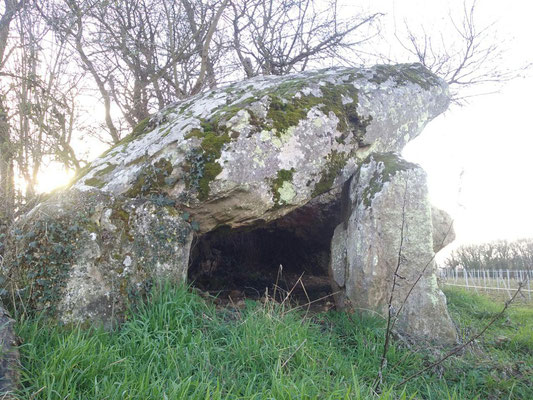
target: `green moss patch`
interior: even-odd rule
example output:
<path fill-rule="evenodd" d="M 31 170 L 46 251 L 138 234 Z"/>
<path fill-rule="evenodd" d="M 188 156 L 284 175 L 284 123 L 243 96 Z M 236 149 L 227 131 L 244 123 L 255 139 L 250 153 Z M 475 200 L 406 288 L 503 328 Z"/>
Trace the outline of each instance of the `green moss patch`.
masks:
<path fill-rule="evenodd" d="M 400 86 L 404 86 L 408 83 L 412 83 L 421 87 L 425 90 L 429 90 L 432 86 L 440 86 L 440 82 L 438 78 L 431 73 L 431 72 L 421 65 L 416 68 L 410 64 L 403 64 L 399 65 L 378 65 L 374 67 L 375 73 L 373 77 L 368 81 L 381 84 L 391 78 Z"/>
<path fill-rule="evenodd" d="M 111 216 L 111 220 L 115 226 L 119 227 L 123 227 L 124 231 L 124 237 L 129 241 L 133 241 L 133 236 L 130 231 L 129 224 L 130 216 L 128 212 L 124 210 L 119 202 L 116 202 L 113 206 Z"/>
<path fill-rule="evenodd" d="M 306 118 L 308 113 L 313 107 L 317 107 L 326 114 L 333 112 L 339 120 L 337 129 L 344 134 L 338 140 L 344 143 L 345 139 L 351 134 L 358 140 L 363 136 L 372 118 L 366 119 L 359 116 L 357 112 L 358 96 L 358 91 L 353 85 L 349 84 L 335 85 L 328 83 L 320 88 L 323 96 L 317 97 L 312 95 L 304 96 L 296 96 L 303 83 L 294 86 L 295 93 L 286 88 L 284 96 L 276 95 L 272 95 L 267 115 L 267 118 L 272 121 L 272 125 L 276 130 L 276 136 L 281 136 L 289 127 L 298 125 L 300 121 Z"/>
<path fill-rule="evenodd" d="M 85 185 L 98 188 L 102 188 L 106 183 L 100 179 L 96 177 L 91 177 L 93 178 L 86 179 L 84 183 Z"/>
<path fill-rule="evenodd" d="M 282 133 L 288 129 L 289 127 L 298 125 L 299 121 L 305 119 L 310 108 L 309 102 L 301 100 L 297 100 L 292 102 L 288 102 L 276 96 L 272 96 L 267 115 L 268 118 L 272 120 L 273 128 L 276 129 L 276 134 L 279 138 Z"/>
<path fill-rule="evenodd" d="M 123 138 L 117 143 L 110 147 L 110 148 L 100 155 L 100 158 L 104 157 L 114 150 L 121 146 L 123 146 L 131 142 L 149 132 L 149 130 L 154 127 L 150 123 L 150 118 L 152 117 L 147 117 L 138 123 L 138 124 L 132 131 L 132 132 Z"/>
<path fill-rule="evenodd" d="M 186 158 L 187 163 L 186 168 L 188 175 L 186 179 L 186 183 L 188 188 L 198 191 L 198 199 L 203 201 L 207 199 L 209 195 L 209 185 L 222 171 L 222 166 L 216 161 L 220 158 L 223 146 L 231 141 L 228 129 L 219 125 L 218 120 L 201 121 L 201 129 L 193 129 L 187 136 L 188 138 L 195 137 L 201 139 L 200 149 L 196 149 L 189 153 Z"/>
<path fill-rule="evenodd" d="M 111 172 L 116 169 L 117 166 L 109 163 L 107 167 L 106 167 L 101 170 L 98 171 L 93 175 L 98 176 L 102 176 L 107 174 Z"/>
<path fill-rule="evenodd" d="M 272 180 L 271 186 L 271 190 L 273 197 L 275 208 L 280 208 L 283 204 L 283 200 L 282 202 L 280 191 L 283 186 L 284 182 L 292 182 L 294 173 L 295 172 L 294 168 L 289 169 L 291 170 L 282 169 L 277 172 L 277 177 Z"/>
<path fill-rule="evenodd" d="M 50 314 L 54 314 L 61 296 L 62 289 L 65 288 L 71 265 L 75 262 L 77 245 L 79 240 L 87 240 L 86 234 L 97 229 L 94 224 L 83 211 L 78 213 L 58 216 L 48 216 L 44 213 L 39 214 L 39 219 L 28 222 L 24 227 L 24 232 L 19 230 L 15 231 L 15 240 L 23 245 L 18 246 L 17 255 L 10 260 L 11 270 L 17 275 L 11 277 L 17 286 L 12 288 L 17 294 L 24 305 L 25 311 L 44 311 Z"/>
<path fill-rule="evenodd" d="M 362 165 L 366 164 L 372 160 L 383 165 L 383 169 L 380 171 L 376 169 L 368 185 L 364 190 L 362 195 L 363 203 L 366 207 L 370 207 L 372 200 L 377 193 L 381 191 L 384 183 L 390 181 L 394 175 L 401 171 L 406 171 L 417 167 L 417 165 L 404 160 L 394 153 L 383 153 L 379 154 L 372 154 Z"/>
<path fill-rule="evenodd" d="M 348 157 L 345 153 L 341 153 L 334 151 L 328 155 L 326 163 L 324 168 L 322 172 L 320 180 L 316 183 L 311 196 L 315 197 L 328 191 L 332 188 L 334 182 L 336 177 L 339 176 L 342 170 L 346 164 Z"/>

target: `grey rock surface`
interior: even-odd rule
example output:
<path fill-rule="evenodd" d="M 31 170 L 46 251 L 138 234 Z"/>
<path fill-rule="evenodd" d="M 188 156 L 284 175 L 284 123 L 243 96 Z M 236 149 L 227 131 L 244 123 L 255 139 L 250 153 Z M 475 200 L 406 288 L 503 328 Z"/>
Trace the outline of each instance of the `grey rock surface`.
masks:
<path fill-rule="evenodd" d="M 377 66 L 369 69 L 337 68 L 278 77 L 270 76 L 259 77 L 201 94 L 183 102 L 168 107 L 142 124 L 120 144 L 95 161 L 73 187 L 83 190 L 97 187 L 106 192 L 135 197 L 153 192 L 164 193 L 187 207 L 199 223 L 201 232 L 207 232 L 221 223 L 233 226 L 248 225 L 258 220 L 271 221 L 303 205 L 316 196 L 340 185 L 354 173 L 360 161 L 373 152 L 399 151 L 410 140 L 418 136 L 427 122 L 445 110 L 449 102 L 447 86 L 418 63 L 393 66 Z"/>
<path fill-rule="evenodd" d="M 9 394 L 18 388 L 20 380 L 20 363 L 18 347 L 19 341 L 14 332 L 14 321 L 0 303 L 0 398 L 4 399 L 8 399 Z"/>
<path fill-rule="evenodd" d="M 449 343 L 456 340 L 455 330 L 448 314 L 444 295 L 437 285 L 434 262 L 431 209 L 427 196 L 426 176 L 421 168 L 404 160 L 392 153 L 372 155 L 364 161 L 352 179 L 344 204 L 348 209 L 347 218 L 336 228 L 331 247 L 331 274 L 335 284 L 341 291 L 336 300 L 341 307 L 357 310 L 374 310 L 386 316 L 392 291 L 392 306 L 396 330 L 416 338 Z"/>
<path fill-rule="evenodd" d="M 120 320 L 131 299 L 140 298 L 149 291 L 153 283 L 163 280 L 181 282 L 185 280 L 193 231 L 189 223 L 182 218 L 173 207 L 111 195 L 97 190 L 80 192 L 74 189 L 52 197 L 35 208 L 18 223 L 25 229 L 15 229 L 8 256 L 10 268 L 4 272 L 8 281 L 33 310 L 47 310 L 58 314 L 64 323 L 98 321 L 108 325 L 114 320 Z"/>
<path fill-rule="evenodd" d="M 453 242 L 456 238 L 453 224 L 453 220 L 451 216 L 445 211 L 434 206 L 432 206 L 431 210 L 433 230 L 433 249 L 435 253 L 437 253 L 449 244 Z"/>

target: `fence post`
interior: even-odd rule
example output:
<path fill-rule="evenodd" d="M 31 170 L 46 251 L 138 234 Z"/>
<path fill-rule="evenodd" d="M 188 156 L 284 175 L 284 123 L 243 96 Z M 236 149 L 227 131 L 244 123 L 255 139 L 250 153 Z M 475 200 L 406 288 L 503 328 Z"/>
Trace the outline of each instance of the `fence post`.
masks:
<path fill-rule="evenodd" d="M 507 291 L 510 299 L 511 298 L 512 298 L 511 292 L 510 289 L 511 289 L 510 282 L 510 273 L 509 269 L 506 270 L 507 274 L 507 289 L 508 289 Z"/>

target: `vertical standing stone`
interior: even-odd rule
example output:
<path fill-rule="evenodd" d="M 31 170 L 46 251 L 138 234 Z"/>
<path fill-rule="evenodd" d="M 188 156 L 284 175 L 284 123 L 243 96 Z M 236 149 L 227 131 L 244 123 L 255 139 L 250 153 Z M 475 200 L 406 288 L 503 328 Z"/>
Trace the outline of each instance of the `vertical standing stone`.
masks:
<path fill-rule="evenodd" d="M 345 201 L 348 212 L 345 221 L 337 227 L 332 241 L 331 274 L 335 284 L 341 289 L 341 295 L 336 297 L 339 305 L 357 310 L 374 310 L 386 315 L 388 302 L 394 285 L 392 307 L 394 314 L 400 313 L 395 324 L 396 329 L 413 337 L 452 343 L 456 338 L 456 333 L 447 311 L 446 300 L 437 283 L 434 261 L 431 210 L 427 195 L 426 177 L 423 170 L 415 164 L 408 163 L 392 153 L 371 155 L 359 168 L 352 180 Z"/>
<path fill-rule="evenodd" d="M 19 370 L 19 352 L 17 347 L 18 341 L 13 328 L 14 322 L 0 303 L 0 399 L 8 398 L 7 394 L 17 389 L 20 377 Z"/>

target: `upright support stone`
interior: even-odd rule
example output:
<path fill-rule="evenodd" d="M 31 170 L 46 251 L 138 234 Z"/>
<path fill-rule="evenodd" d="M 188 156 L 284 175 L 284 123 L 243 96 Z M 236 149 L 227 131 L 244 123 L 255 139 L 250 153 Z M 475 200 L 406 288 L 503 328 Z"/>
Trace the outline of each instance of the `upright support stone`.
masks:
<path fill-rule="evenodd" d="M 342 291 L 337 297 L 337 302 L 340 307 L 356 310 L 374 310 L 386 315 L 392 289 L 392 314 L 397 316 L 396 329 L 413 337 L 453 343 L 456 339 L 456 333 L 447 311 L 445 298 L 438 286 L 435 271 L 432 230 L 431 207 L 427 197 L 426 175 L 418 165 L 409 163 L 392 153 L 372 155 L 364 161 L 354 176 L 345 195 L 346 218 L 336 229 L 331 246 L 331 273 L 334 284 Z"/>
<path fill-rule="evenodd" d="M 0 303 L 0 399 L 10 399 L 9 394 L 18 388 L 20 377 L 19 369 L 20 365 L 18 346 L 18 340 L 14 332 L 14 321 Z"/>
<path fill-rule="evenodd" d="M 453 219 L 447 212 L 436 207 L 432 205 L 431 209 L 433 229 L 433 249 L 435 254 L 451 243 L 455 240 L 455 231 L 453 225 Z"/>
<path fill-rule="evenodd" d="M 158 204 L 157 199 L 131 199 L 106 193 L 96 190 L 81 192 L 77 190 L 71 190 L 54 196 L 42 203 L 21 219 L 20 224 L 25 230 L 15 230 L 12 236 L 13 242 L 10 247 L 8 276 L 7 281 L 25 302 L 28 309 L 46 311 L 52 315 L 58 315 L 64 323 L 98 321 L 109 327 L 115 320 L 121 320 L 131 300 L 143 297 L 157 280 L 185 282 L 193 231 L 190 225 L 172 205 Z"/>

